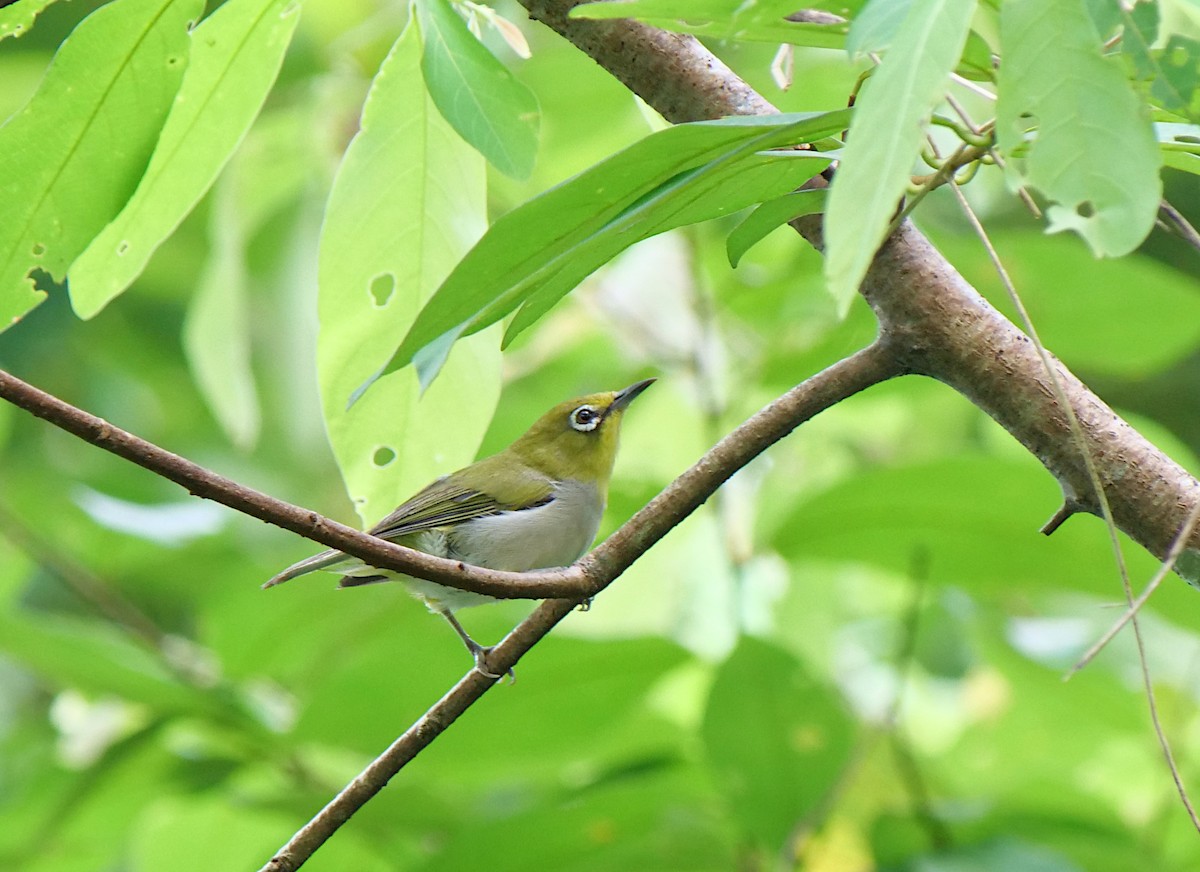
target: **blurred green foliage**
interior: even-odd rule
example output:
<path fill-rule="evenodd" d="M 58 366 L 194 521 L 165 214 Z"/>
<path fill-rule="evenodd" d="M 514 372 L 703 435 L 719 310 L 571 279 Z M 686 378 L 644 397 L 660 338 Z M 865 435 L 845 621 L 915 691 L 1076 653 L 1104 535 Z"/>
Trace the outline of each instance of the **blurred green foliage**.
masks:
<path fill-rule="evenodd" d="M 1059 677 L 1117 615 L 1123 593 L 1101 523 L 1076 517 L 1048 540 L 1036 532 L 1061 498 L 1053 479 L 983 414 L 936 382 L 908 378 L 881 385 L 819 416 L 755 462 L 520 664 L 516 685 L 497 687 L 366 806 L 306 866 L 315 870 L 551 869 L 570 870 L 1192 870 L 1200 853 L 1149 726 L 1134 646 L 1126 633 L 1068 684 Z M 255 869 L 469 667 L 458 640 L 401 591 L 384 585 L 335 593 L 332 579 L 309 578 L 265 593 L 257 585 L 315 545 L 180 492 L 178 488 L 3 404 L 0 408 L 0 869 L 30 871 Z M 398 4 L 307 0 L 275 88 L 232 162 L 127 293 L 88 322 L 75 319 L 62 284 L 40 277 L 50 296 L 0 336 L 0 367 L 125 428 L 246 484 L 352 523 L 355 513 L 326 435 L 317 376 L 317 253 L 323 210 L 373 77 L 406 23 Z M 642 241 L 595 273 L 504 353 L 500 402 L 458 397 L 485 454 L 504 446 L 554 401 L 657 373 L 661 380 L 628 416 L 603 534 L 611 531 L 732 427 L 793 384 L 870 341 L 875 325 L 860 299 L 842 322 L 823 288 L 821 258 L 784 229 L 770 234 L 730 269 L 724 241 L 741 216 L 730 216 Z M 1196 473 L 1200 324 L 1194 253 L 1155 233 L 1137 255 L 1098 263 L 1075 237 L 1043 235 L 990 169 L 969 188 L 1049 346 L 1175 458 Z M 658 123 L 593 62 L 506 3 L 497 9 L 522 28 L 533 54 L 524 62 L 486 25 L 483 41 L 537 98 L 541 116 L 537 158 L 527 180 L 488 171 L 488 209 L 493 219 L 648 134 Z M 1143 613 L 1148 659 L 1162 718 L 1188 787 L 1200 785 L 1200 602 L 1186 585 L 1169 579 Z M 861 69 L 836 50 L 796 50 L 793 92 L 771 83 L 772 44 L 713 42 L 722 57 L 786 112 L 840 108 Z M 27 35 L 0 43 L 0 111 L 18 111 L 64 38 L 99 2 L 50 3 Z M 940 192 L 916 218 L 980 292 L 1006 308 L 982 251 Z M 462 615 L 478 639 L 498 640 L 531 606 L 512 602 Z M 1168 169 L 1166 188 L 1184 214 L 1200 213 L 1196 177 Z M 396 480 L 435 476 L 447 459 L 408 457 Z M 1153 560 L 1124 543 L 1135 588 L 1154 572 Z"/>

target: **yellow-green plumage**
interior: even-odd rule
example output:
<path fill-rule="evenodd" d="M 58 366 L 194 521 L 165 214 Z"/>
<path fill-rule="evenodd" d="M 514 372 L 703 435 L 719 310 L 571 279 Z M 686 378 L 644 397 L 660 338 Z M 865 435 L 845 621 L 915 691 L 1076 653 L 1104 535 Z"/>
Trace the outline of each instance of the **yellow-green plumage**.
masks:
<path fill-rule="evenodd" d="M 595 536 L 603 512 L 624 410 L 652 381 L 639 382 L 622 391 L 591 394 L 558 404 L 506 449 L 431 483 L 386 517 L 369 532 L 378 537 L 425 552 L 492 569 L 520 571 L 569 565 L 585 553 Z M 479 662 L 484 650 L 465 633 L 452 614 L 454 610 L 494 599 L 373 567 L 332 549 L 291 566 L 265 584 L 266 588 L 314 571 L 325 570 L 343 574 L 341 586 L 354 586 L 395 579 L 449 620 Z"/>

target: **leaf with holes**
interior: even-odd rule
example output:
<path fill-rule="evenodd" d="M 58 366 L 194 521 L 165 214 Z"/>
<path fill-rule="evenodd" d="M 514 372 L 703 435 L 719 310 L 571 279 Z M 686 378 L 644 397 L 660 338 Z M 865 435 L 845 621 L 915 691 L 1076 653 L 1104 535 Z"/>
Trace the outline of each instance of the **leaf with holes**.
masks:
<path fill-rule="evenodd" d="M 347 410 L 347 397 L 388 357 L 426 299 L 485 228 L 485 166 L 482 157 L 459 138 L 436 109 L 420 83 L 420 42 L 418 29 L 410 24 L 378 71 L 366 101 L 361 126 L 338 170 L 321 232 L 318 273 L 320 334 L 317 347 L 320 387 L 329 437 L 349 493 L 366 523 L 373 523 L 438 474 L 451 471 L 472 460 L 499 396 L 499 358 L 495 335 L 482 335 L 456 349 L 440 382 L 421 396 L 414 371 L 406 371 L 384 379 L 363 399 Z"/>
<path fill-rule="evenodd" d="M 23 2 L 15 2 L 0 10 L 0 40 L 9 37 L 20 37 L 31 29 L 37 16 L 56 0 L 23 0 Z"/>
<path fill-rule="evenodd" d="M 1071 229 L 1083 237 L 1097 256 L 1121 256 L 1137 247 L 1153 227 L 1162 193 L 1159 171 L 1161 161 L 1150 121 L 1117 60 L 1103 56 L 1099 39 L 1081 0 L 1045 3 L 1040 0 L 1010 0 L 1001 9 L 1001 36 L 1005 59 L 998 76 L 997 143 L 1006 160 L 1006 175 L 1011 188 L 1033 188 L 1048 200 L 1048 233 Z"/>
<path fill-rule="evenodd" d="M 40 269 L 60 279 L 68 265 L 128 201 L 145 169 L 184 71 L 188 50 L 188 25 L 203 12 L 201 0 L 118 0 L 100 8 L 83 20 L 60 48 L 36 93 L 26 106 L 0 127 L 0 149 L 5 165 L 0 184 L 0 329 L 5 329 L 45 297 L 34 289 L 30 274 Z"/>

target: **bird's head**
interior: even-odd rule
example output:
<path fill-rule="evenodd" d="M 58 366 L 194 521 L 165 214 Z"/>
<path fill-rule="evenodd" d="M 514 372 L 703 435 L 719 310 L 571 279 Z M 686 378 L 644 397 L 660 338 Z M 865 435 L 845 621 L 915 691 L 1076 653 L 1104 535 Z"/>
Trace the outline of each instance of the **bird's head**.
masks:
<path fill-rule="evenodd" d="M 574 480 L 594 483 L 606 488 L 613 467 L 624 409 L 656 379 L 646 379 L 619 391 L 590 394 L 560 403 L 542 416 L 510 448 L 528 464 L 558 481 Z"/>

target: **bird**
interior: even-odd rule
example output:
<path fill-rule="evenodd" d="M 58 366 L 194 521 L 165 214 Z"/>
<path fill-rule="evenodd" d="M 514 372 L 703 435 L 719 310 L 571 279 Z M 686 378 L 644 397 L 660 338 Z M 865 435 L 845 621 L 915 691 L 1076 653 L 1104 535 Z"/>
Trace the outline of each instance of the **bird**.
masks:
<path fill-rule="evenodd" d="M 390 513 L 369 531 L 373 536 L 434 555 L 485 568 L 518 572 L 568 566 L 584 555 L 595 539 L 605 507 L 623 416 L 628 406 L 656 379 L 649 378 L 617 391 L 590 394 L 556 404 L 506 449 L 433 481 Z M 500 678 L 486 668 L 490 647 L 481 646 L 468 634 L 454 613 L 462 608 L 496 601 L 496 598 L 375 567 L 332 548 L 294 564 L 261 585 L 266 589 L 318 570 L 341 574 L 340 589 L 395 580 L 449 622 L 475 660 L 475 668 L 489 677 Z"/>

